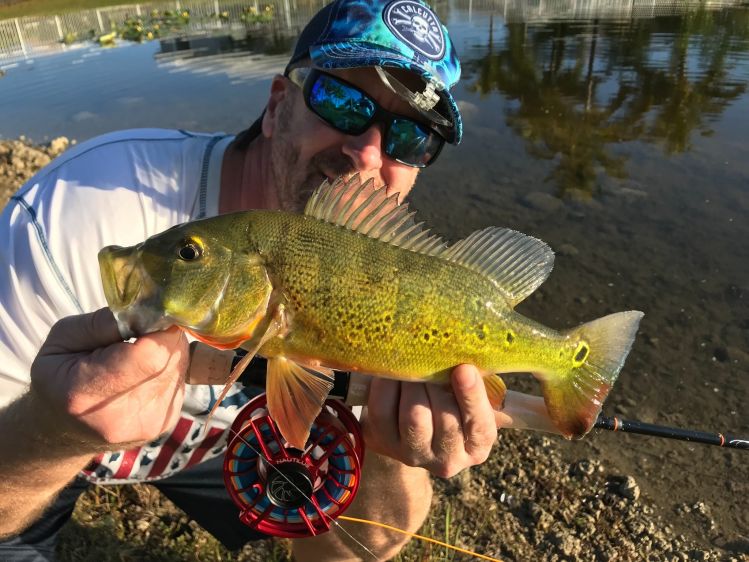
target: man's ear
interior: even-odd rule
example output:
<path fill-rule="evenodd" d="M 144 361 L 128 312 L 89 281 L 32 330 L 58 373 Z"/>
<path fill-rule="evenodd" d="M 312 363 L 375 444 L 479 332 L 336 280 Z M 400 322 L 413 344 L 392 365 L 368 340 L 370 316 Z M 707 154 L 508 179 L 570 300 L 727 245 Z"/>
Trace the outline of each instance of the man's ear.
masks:
<path fill-rule="evenodd" d="M 262 135 L 269 139 L 276 127 L 280 104 L 283 103 L 289 93 L 289 89 L 291 85 L 290 81 L 282 75 L 275 75 L 272 81 L 269 98 L 262 122 Z"/>

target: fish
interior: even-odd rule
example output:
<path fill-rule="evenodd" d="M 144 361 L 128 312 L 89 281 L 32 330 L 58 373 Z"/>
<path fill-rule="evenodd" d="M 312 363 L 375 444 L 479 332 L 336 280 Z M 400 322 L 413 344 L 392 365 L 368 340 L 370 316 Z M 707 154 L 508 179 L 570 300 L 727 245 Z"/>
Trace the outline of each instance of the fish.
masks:
<path fill-rule="evenodd" d="M 553 269 L 554 253 L 544 241 L 511 229 L 490 226 L 450 245 L 424 225 L 398 197 L 356 175 L 349 179 L 326 180 L 310 197 L 302 214 L 275 210 L 247 210 L 182 223 L 130 247 L 106 246 L 98 255 L 104 294 L 124 337 L 136 336 L 176 325 L 195 338 L 219 349 L 245 348 L 245 365 L 255 354 L 267 358 L 267 407 L 285 440 L 292 446 L 304 450 L 311 426 L 333 385 L 333 370 L 352 371 L 391 379 L 446 384 L 452 369 L 463 363 L 477 366 L 493 407 L 501 410 L 507 391 L 502 375 L 530 372 L 540 383 L 543 400 L 554 427 L 568 439 L 579 439 L 591 430 L 633 344 L 643 312 L 633 310 L 611 314 L 569 329 L 556 330 L 515 312 L 515 308 L 545 281 Z M 227 381 L 224 394 L 241 372 L 239 365 Z"/>

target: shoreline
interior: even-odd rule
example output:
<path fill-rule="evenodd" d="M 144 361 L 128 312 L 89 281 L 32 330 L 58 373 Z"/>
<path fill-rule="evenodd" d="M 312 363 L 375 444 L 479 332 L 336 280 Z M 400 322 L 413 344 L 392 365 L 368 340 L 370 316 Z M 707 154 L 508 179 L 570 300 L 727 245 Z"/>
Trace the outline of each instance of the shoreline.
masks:
<path fill-rule="evenodd" d="M 749 539 L 721 548 L 710 544 L 709 532 L 715 525 L 707 497 L 675 515 L 664 501 L 638 482 L 648 474 L 632 475 L 617 467 L 617 459 L 605 455 L 606 444 L 617 438 L 622 446 L 631 441 L 621 436 L 611 437 L 599 431 L 586 437 L 580 446 L 556 437 L 510 430 L 501 433 L 497 446 L 488 461 L 449 480 L 435 479 L 435 501 L 424 534 L 441 538 L 450 535 L 453 544 L 505 560 L 721 560 L 749 562 Z M 79 560 L 83 545 L 96 550 L 110 527 L 100 521 L 115 519 L 127 533 L 124 537 L 110 536 L 113 542 L 127 541 L 135 558 L 153 555 L 156 539 L 162 546 L 181 541 L 198 544 L 211 539 L 156 492 L 142 484 L 130 491 L 118 493 L 118 503 L 98 501 L 101 490 L 91 490 L 80 500 L 73 519 L 61 536 L 61 560 Z M 75 142 L 62 136 L 40 146 L 21 138 L 14 140 L 0 140 L 0 200 L 3 206 L 21 184 Z M 268 560 L 268 548 L 250 544 L 241 551 L 238 560 Z M 420 560 L 434 552 L 413 542 L 400 559 Z M 177 530 L 154 532 L 165 526 L 164 520 L 181 522 Z"/>

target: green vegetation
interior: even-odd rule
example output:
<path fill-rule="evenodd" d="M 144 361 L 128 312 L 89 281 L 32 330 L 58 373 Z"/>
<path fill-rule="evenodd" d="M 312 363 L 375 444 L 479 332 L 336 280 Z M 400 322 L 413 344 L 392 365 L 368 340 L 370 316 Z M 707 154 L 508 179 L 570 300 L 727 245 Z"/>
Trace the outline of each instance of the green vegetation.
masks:
<path fill-rule="evenodd" d="M 48 15 L 52 15 L 88 9 L 93 9 L 126 4 L 123 0 L 24 0 L 8 5 L 0 5 L 0 20 L 18 17 Z"/>

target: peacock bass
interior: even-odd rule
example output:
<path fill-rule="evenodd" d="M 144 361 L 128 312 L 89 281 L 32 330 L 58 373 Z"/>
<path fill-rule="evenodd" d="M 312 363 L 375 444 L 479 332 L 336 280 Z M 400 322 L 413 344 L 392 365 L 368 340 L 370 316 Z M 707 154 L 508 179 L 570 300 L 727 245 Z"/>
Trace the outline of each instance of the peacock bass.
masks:
<path fill-rule="evenodd" d="M 287 442 L 303 450 L 312 424 L 332 387 L 332 369 L 354 371 L 401 380 L 444 383 L 455 366 L 467 362 L 480 368 L 492 404 L 500 409 L 506 392 L 500 373 L 531 372 L 540 381 L 548 414 L 561 435 L 578 439 L 591 429 L 631 347 L 642 313 L 635 311 L 612 314 L 566 331 L 555 331 L 512 310 L 550 275 L 554 254 L 544 242 L 512 230 L 490 226 L 450 246 L 415 220 L 407 205 L 356 176 L 348 181 L 324 182 L 310 198 L 302 215 L 279 211 L 257 210 L 227 214 L 177 225 L 132 247 L 107 246 L 98 253 L 104 292 L 124 336 L 139 335 L 175 325 L 215 348 L 247 348 L 246 363 L 255 353 L 268 358 L 267 395 L 269 411 Z M 236 369 L 224 392 L 242 370 Z"/>

